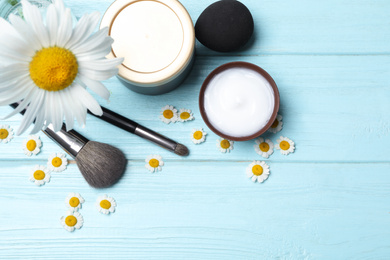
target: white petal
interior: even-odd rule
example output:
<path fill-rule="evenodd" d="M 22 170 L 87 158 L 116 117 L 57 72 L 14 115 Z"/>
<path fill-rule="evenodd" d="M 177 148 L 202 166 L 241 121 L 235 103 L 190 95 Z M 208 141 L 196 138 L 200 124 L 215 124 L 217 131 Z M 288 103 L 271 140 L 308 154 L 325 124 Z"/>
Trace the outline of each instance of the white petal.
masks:
<path fill-rule="evenodd" d="M 68 42 L 72 35 L 72 19 L 70 9 L 67 8 L 65 11 L 64 15 L 61 20 L 61 22 L 58 29 L 57 38 L 56 44 L 59 46 L 65 46 L 67 42 Z"/>
<path fill-rule="evenodd" d="M 28 87 L 22 87 L 12 91 L 8 91 L 2 94 L 0 98 L 0 106 L 3 106 L 11 104 L 20 101 L 26 97 L 30 90 L 30 88 Z"/>
<path fill-rule="evenodd" d="M 108 29 L 102 29 L 90 37 L 82 44 L 78 46 L 76 46 L 71 50 L 77 55 L 82 55 L 87 52 L 89 52 L 98 48 L 98 47 L 103 48 L 105 48 L 113 43 L 113 39 L 112 38 L 108 36 Z"/>
<path fill-rule="evenodd" d="M 66 125 L 66 130 L 68 131 L 72 129 L 73 129 L 74 123 L 73 110 L 75 106 L 73 101 L 69 92 L 69 88 L 65 88 L 63 92 L 63 108 L 65 117 Z"/>
<path fill-rule="evenodd" d="M 30 90 L 26 95 L 22 102 L 9 114 L 3 118 L 0 119 L 4 120 L 7 119 L 19 113 L 26 108 L 31 101 L 32 97 L 36 96 L 33 94 L 35 89 L 36 88 L 30 88 Z"/>
<path fill-rule="evenodd" d="M 76 84 L 72 90 L 72 91 L 76 94 L 83 105 L 94 114 L 99 116 L 103 114 L 103 112 L 98 102 L 82 87 Z"/>
<path fill-rule="evenodd" d="M 34 120 L 36 116 L 42 105 L 44 98 L 44 91 L 38 91 L 37 94 L 37 96 L 33 98 L 34 101 L 30 103 L 30 104 L 24 116 L 23 117 L 22 122 L 17 132 L 17 135 L 19 135 L 25 131 L 31 124 Z"/>
<path fill-rule="evenodd" d="M 78 46 L 82 45 L 91 35 L 97 26 L 99 22 L 100 18 L 100 13 L 98 12 L 93 12 L 93 13 L 85 15 L 80 19 L 75 29 L 74 30 L 74 35 L 75 39 L 72 39 L 67 46 L 68 47 L 73 51 L 74 49 L 78 48 Z"/>
<path fill-rule="evenodd" d="M 83 83 L 94 92 L 106 100 L 108 100 L 110 96 L 110 93 L 106 87 L 99 81 L 93 80 L 80 74 L 79 76 L 78 76 Z"/>
<path fill-rule="evenodd" d="M 58 25 L 59 21 L 57 12 L 54 5 L 49 5 L 47 12 L 46 25 L 49 33 L 50 41 L 50 46 L 54 46 L 56 43 L 57 37 Z"/>
<path fill-rule="evenodd" d="M 106 80 L 110 78 L 118 73 L 118 69 L 112 69 L 104 71 L 98 71 L 80 68 L 79 71 L 80 75 L 87 77 L 93 80 L 101 81 Z"/>
<path fill-rule="evenodd" d="M 26 0 L 22 0 L 23 12 L 24 17 L 27 22 L 30 23 L 37 36 L 41 43 L 43 47 L 49 47 L 50 41 L 48 33 L 46 28 L 43 23 L 42 16 L 37 6 L 32 5 L 28 2 Z"/>
<path fill-rule="evenodd" d="M 52 121 L 55 130 L 58 131 L 60 130 L 63 124 L 63 115 L 62 100 L 63 94 L 62 96 L 62 91 L 58 91 L 53 93 L 54 95 L 54 99 L 56 102 L 55 106 L 52 108 L 53 116 L 53 123 Z"/>
<path fill-rule="evenodd" d="M 114 68 L 115 68 L 122 63 L 124 59 L 122 58 L 115 58 L 113 59 L 109 59 L 93 60 L 83 61 L 79 61 L 79 65 L 81 69 L 82 68 L 94 70 L 108 70 Z"/>
<path fill-rule="evenodd" d="M 17 32 L 24 37 L 25 41 L 27 41 L 32 49 L 36 51 L 41 49 L 43 47 L 42 46 L 39 40 L 32 29 L 32 27 L 25 21 L 19 16 L 17 16 L 13 14 L 11 14 L 9 18 L 10 21 Z"/>

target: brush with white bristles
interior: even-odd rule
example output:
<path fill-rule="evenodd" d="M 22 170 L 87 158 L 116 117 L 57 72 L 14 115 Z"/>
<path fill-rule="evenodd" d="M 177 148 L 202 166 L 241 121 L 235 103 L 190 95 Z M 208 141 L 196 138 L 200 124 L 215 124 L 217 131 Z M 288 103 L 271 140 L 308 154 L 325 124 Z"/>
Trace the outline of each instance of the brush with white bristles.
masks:
<path fill-rule="evenodd" d="M 64 123 L 61 130 L 56 133 L 50 124 L 46 130 L 41 130 L 50 138 L 67 152 L 70 156 L 74 158 L 81 173 L 90 186 L 97 188 L 105 188 L 113 185 L 123 176 L 127 163 L 127 161 L 124 155 L 120 150 L 113 146 L 103 143 L 91 141 L 86 138 L 74 130 L 66 131 L 66 127 Z M 19 105 L 15 103 L 10 105 L 15 108 Z M 25 110 L 24 110 L 19 113 L 24 114 Z"/>

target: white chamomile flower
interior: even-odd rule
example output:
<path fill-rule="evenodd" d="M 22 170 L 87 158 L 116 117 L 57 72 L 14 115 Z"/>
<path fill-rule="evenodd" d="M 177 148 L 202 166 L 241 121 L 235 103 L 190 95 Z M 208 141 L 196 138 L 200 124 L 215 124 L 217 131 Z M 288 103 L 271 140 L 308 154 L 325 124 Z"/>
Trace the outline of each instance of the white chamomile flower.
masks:
<path fill-rule="evenodd" d="M 229 151 L 233 150 L 234 141 L 232 141 L 222 138 L 218 138 L 216 144 L 217 146 L 222 153 L 231 152 Z"/>
<path fill-rule="evenodd" d="M 47 163 L 50 170 L 54 171 L 55 172 L 61 172 L 65 170 L 67 166 L 68 162 L 66 157 L 65 154 L 61 153 L 54 153 L 50 155 Z"/>
<path fill-rule="evenodd" d="M 13 138 L 13 129 L 8 125 L 0 125 L 0 142 L 6 143 L 10 142 Z"/>
<path fill-rule="evenodd" d="M 0 105 L 8 105 L 18 101 L 23 100 L 13 112 L 5 118 L 11 117 L 24 109 L 27 109 L 17 133 L 18 135 L 22 133 L 34 122 L 32 133 L 37 133 L 40 129 L 45 128 L 52 124 L 55 131 L 60 131 L 65 117 L 67 130 L 73 129 L 75 117 L 81 126 L 85 125 L 87 109 L 97 115 L 102 115 L 102 110 L 96 99 L 86 90 L 88 88 L 103 98 L 108 100 L 110 93 L 101 82 L 112 77 L 118 73 L 118 65 L 122 63 L 122 58 L 108 59 L 104 58 L 110 52 L 113 40 L 108 34 L 108 27 L 94 32 L 99 23 L 100 15 L 97 11 L 83 16 L 74 25 L 70 9 L 64 6 L 63 0 L 54 0 L 47 8 L 46 17 L 42 17 L 40 10 L 26 0 L 21 0 L 23 18 L 12 14 L 9 17 L 10 23 L 0 18 L 0 66 L 2 66 L 0 76 L 0 86 L 1 90 Z"/>
<path fill-rule="evenodd" d="M 115 198 L 110 197 L 105 194 L 97 199 L 96 206 L 100 213 L 107 214 L 116 212 L 115 211 L 116 207 L 116 203 L 114 199 Z"/>
<path fill-rule="evenodd" d="M 294 152 L 295 150 L 295 143 L 290 139 L 286 137 L 281 136 L 277 141 L 276 149 L 277 149 L 281 150 L 281 154 L 286 155 L 287 155 Z"/>
<path fill-rule="evenodd" d="M 192 140 L 194 144 L 199 144 L 204 142 L 206 137 L 207 133 L 203 131 L 203 128 L 198 128 L 200 129 L 193 129 L 192 132 Z"/>
<path fill-rule="evenodd" d="M 167 124 L 176 122 L 178 120 L 177 109 L 170 105 L 167 105 L 161 109 L 161 115 L 159 116 L 162 121 Z"/>
<path fill-rule="evenodd" d="M 182 108 L 182 109 L 179 110 L 178 115 L 178 119 L 177 121 L 181 122 L 190 121 L 194 119 L 194 118 L 193 114 L 191 110 Z"/>
<path fill-rule="evenodd" d="M 266 139 L 259 137 L 261 138 L 256 139 L 255 142 L 256 143 L 254 146 L 256 152 L 260 155 L 265 158 L 269 158 L 269 156 L 273 154 L 274 150 L 273 151 L 274 146 L 271 140 L 270 139 Z"/>
<path fill-rule="evenodd" d="M 66 206 L 71 210 L 73 211 L 77 211 L 82 207 L 82 203 L 86 202 L 85 201 L 83 197 L 78 193 L 71 192 L 66 198 L 65 201 Z"/>
<path fill-rule="evenodd" d="M 161 171 L 164 164 L 164 163 L 161 156 L 159 155 L 149 155 L 145 160 L 146 164 L 147 163 L 145 166 L 150 172 L 154 172 Z"/>
<path fill-rule="evenodd" d="M 272 133 L 276 133 L 280 131 L 281 131 L 283 124 L 282 120 L 282 116 L 281 115 L 277 115 L 276 119 L 275 120 L 268 130 L 268 131 Z"/>
<path fill-rule="evenodd" d="M 254 161 L 247 167 L 246 171 L 247 177 L 252 179 L 251 180 L 254 182 L 256 182 L 256 181 L 260 183 L 267 179 L 270 173 L 269 168 L 269 166 L 263 161 Z"/>
<path fill-rule="evenodd" d="M 84 221 L 82 216 L 79 212 L 75 211 L 68 211 L 66 215 L 67 216 L 62 216 L 60 220 L 62 225 L 67 231 L 72 232 L 76 229 L 80 229 L 83 225 Z"/>
<path fill-rule="evenodd" d="M 38 135 L 29 135 L 27 139 L 23 141 L 23 147 L 24 153 L 28 156 L 37 155 L 40 151 L 40 149 L 42 145 L 42 143 Z"/>
<path fill-rule="evenodd" d="M 46 168 L 48 167 L 37 165 L 32 169 L 30 176 L 30 181 L 34 182 L 37 186 L 40 186 L 45 184 L 46 183 L 50 182 L 51 175 L 50 174 L 50 170 Z"/>

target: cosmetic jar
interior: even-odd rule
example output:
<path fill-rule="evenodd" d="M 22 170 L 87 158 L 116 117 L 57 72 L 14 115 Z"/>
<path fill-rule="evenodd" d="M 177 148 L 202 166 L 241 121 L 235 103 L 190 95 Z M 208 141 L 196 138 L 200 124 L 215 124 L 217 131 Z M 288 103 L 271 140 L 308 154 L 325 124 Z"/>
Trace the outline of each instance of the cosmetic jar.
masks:
<path fill-rule="evenodd" d="M 259 136 L 269 129 L 276 118 L 279 108 L 280 99 L 278 89 L 273 79 L 266 71 L 254 64 L 245 62 L 232 62 L 223 65 L 217 68 L 210 73 L 205 80 L 201 88 L 199 98 L 199 106 L 202 118 L 210 129 L 219 136 L 229 140 L 238 141 L 245 141 L 253 139 Z"/>
<path fill-rule="evenodd" d="M 181 84 L 191 70 L 193 64 L 195 53 L 195 38 L 194 27 L 190 16 L 182 4 L 176 0 L 117 0 L 108 8 L 102 19 L 100 28 L 109 27 L 109 34 L 114 40 L 111 51 L 107 58 L 123 57 L 124 61 L 119 67 L 118 77 L 122 83 L 130 89 L 141 94 L 153 95 L 162 94 L 172 90 Z"/>

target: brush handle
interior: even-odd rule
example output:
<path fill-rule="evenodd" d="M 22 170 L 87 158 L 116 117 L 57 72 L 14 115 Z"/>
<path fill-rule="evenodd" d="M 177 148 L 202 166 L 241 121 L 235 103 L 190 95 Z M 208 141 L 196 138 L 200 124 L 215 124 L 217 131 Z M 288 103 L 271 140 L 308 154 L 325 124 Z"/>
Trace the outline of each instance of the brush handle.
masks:
<path fill-rule="evenodd" d="M 88 111 L 88 113 L 109 123 L 114 125 L 124 130 L 137 135 L 154 143 L 162 147 L 171 151 L 175 151 L 176 147 L 178 143 L 166 137 L 133 121 L 106 108 L 102 107 L 103 112 L 102 116 L 98 116 Z"/>
<path fill-rule="evenodd" d="M 103 107 L 101 107 L 103 111 L 103 112 L 102 116 L 99 116 L 95 115 L 88 110 L 88 113 L 107 122 L 120 128 L 126 131 L 130 132 L 134 134 L 139 124 L 127 118 L 108 109 Z"/>
<path fill-rule="evenodd" d="M 46 129 L 41 131 L 43 132 L 57 144 L 62 148 L 71 156 L 75 159 L 78 153 L 89 140 L 74 130 L 66 131 L 66 127 L 63 123 L 61 130 L 57 132 L 55 132 L 51 124 Z M 18 103 L 14 103 L 9 105 L 15 109 L 18 105 Z M 25 111 L 26 110 L 21 110 L 20 114 L 24 115 Z"/>
<path fill-rule="evenodd" d="M 60 131 L 56 132 L 54 131 L 52 126 L 50 124 L 46 129 L 42 131 L 57 144 L 71 156 L 75 159 L 76 157 L 79 152 L 89 140 L 74 130 L 66 131 L 66 127 L 64 123 Z"/>

